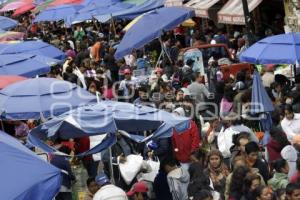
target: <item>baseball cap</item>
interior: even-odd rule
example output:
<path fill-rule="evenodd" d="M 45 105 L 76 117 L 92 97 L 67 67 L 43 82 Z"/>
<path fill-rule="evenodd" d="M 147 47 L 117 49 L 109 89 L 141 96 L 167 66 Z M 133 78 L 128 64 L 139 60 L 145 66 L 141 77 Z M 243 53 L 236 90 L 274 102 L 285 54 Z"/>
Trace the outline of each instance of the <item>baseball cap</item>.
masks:
<path fill-rule="evenodd" d="M 106 175 L 106 174 L 102 172 L 98 174 L 95 179 L 96 183 L 100 186 L 102 186 L 107 183 L 110 183 L 110 181 Z"/>
<path fill-rule="evenodd" d="M 131 74 L 131 70 L 129 69 L 125 69 L 124 72 L 124 74 Z"/>
<path fill-rule="evenodd" d="M 148 192 L 148 188 L 145 182 L 141 181 L 136 183 L 135 183 L 132 188 L 128 193 L 127 191 L 127 196 L 132 196 L 136 193 L 146 193 Z"/>
<path fill-rule="evenodd" d="M 238 81 L 240 82 L 237 82 L 233 88 L 233 90 L 241 90 L 245 89 L 245 85 L 242 81 Z"/>
<path fill-rule="evenodd" d="M 158 148 L 158 144 L 152 140 L 151 140 L 147 143 L 147 147 L 153 150 L 157 149 Z"/>

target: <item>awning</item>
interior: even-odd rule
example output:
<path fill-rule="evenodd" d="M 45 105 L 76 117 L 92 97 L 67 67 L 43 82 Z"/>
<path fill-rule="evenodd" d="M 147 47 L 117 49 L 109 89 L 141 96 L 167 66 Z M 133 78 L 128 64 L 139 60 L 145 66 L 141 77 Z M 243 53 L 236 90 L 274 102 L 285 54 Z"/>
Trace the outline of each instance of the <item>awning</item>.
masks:
<path fill-rule="evenodd" d="M 244 25 L 245 23 L 243 8 L 242 0 L 229 0 L 218 13 L 218 22 L 221 23 L 229 24 Z M 248 0 L 248 4 L 249 10 L 250 12 L 254 10 L 262 1 L 263 0 Z"/>
<path fill-rule="evenodd" d="M 174 7 L 174 6 L 178 7 L 183 5 L 183 0 L 166 0 L 165 3 L 165 7 Z"/>
<path fill-rule="evenodd" d="M 193 0 L 191 1 L 190 1 L 183 6 L 185 6 L 195 10 L 195 13 L 197 17 L 208 18 L 208 9 L 218 2 L 220 0 Z"/>

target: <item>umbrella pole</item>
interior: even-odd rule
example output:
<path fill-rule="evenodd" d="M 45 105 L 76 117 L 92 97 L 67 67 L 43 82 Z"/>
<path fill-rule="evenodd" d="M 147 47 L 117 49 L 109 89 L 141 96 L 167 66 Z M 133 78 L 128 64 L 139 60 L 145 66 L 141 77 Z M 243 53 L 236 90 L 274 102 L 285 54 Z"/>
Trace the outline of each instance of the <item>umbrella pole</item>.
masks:
<path fill-rule="evenodd" d="M 114 175 L 113 169 L 112 158 L 112 151 L 110 146 L 108 150 L 109 150 L 109 160 L 110 164 L 109 162 L 110 167 L 109 165 L 110 169 L 110 175 L 111 181 L 114 185 L 115 184 Z"/>
<path fill-rule="evenodd" d="M 161 58 L 163 54 L 163 50 L 161 50 L 161 52 L 156 63 L 155 67 L 157 67 Z"/>
<path fill-rule="evenodd" d="M 1 127 L 3 132 L 5 132 L 3 121 L 1 119 Z"/>

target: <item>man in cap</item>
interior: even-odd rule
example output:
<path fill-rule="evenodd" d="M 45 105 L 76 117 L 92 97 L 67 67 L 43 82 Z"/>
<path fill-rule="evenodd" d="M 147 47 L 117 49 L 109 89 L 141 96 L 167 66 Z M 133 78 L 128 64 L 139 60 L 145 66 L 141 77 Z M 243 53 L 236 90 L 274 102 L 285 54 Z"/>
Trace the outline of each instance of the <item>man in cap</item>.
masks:
<path fill-rule="evenodd" d="M 94 196 L 93 200 L 128 200 L 128 199 L 125 192 L 120 188 L 112 184 L 108 178 L 105 173 L 101 173 L 97 175 L 95 179 L 100 188 L 96 193 Z"/>
<path fill-rule="evenodd" d="M 147 195 L 148 189 L 148 187 L 146 183 L 142 181 L 135 183 L 132 188 L 128 193 L 127 191 L 127 196 L 132 198 L 134 200 L 146 200 L 148 199 Z"/>

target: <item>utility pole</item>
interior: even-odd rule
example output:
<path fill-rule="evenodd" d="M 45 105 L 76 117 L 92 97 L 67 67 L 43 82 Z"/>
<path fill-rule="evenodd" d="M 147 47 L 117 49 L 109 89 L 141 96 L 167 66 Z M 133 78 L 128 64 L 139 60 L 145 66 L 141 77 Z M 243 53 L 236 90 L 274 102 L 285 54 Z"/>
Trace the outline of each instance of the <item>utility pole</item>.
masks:
<path fill-rule="evenodd" d="M 246 0 L 242 0 L 243 6 L 244 15 L 245 21 L 246 29 L 249 45 L 250 47 L 254 42 L 253 32 L 252 25 L 252 21 L 248 6 L 248 1 Z"/>

